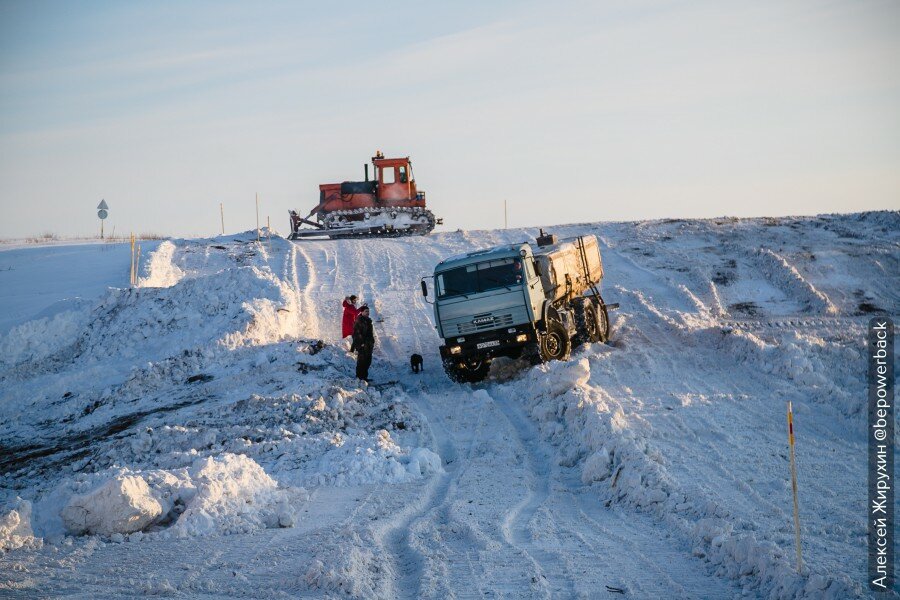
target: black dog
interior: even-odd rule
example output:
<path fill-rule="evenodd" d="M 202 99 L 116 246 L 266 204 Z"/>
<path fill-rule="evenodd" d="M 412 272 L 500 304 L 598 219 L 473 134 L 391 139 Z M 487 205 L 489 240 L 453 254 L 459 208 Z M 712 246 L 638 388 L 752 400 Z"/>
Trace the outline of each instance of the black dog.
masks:
<path fill-rule="evenodd" d="M 410 364 L 412 369 L 414 373 L 419 373 L 423 368 L 423 357 L 420 355 L 415 353 L 410 356 Z"/>

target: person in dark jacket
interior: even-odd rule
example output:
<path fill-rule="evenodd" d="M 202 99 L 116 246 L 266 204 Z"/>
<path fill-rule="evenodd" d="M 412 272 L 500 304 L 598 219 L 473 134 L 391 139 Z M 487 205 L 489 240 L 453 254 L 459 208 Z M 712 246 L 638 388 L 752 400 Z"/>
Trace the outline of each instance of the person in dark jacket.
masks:
<path fill-rule="evenodd" d="M 357 353 L 357 359 L 356 374 L 357 378 L 369 382 L 368 371 L 371 364 L 375 340 L 372 322 L 369 316 L 369 310 L 368 306 L 364 305 L 359 308 L 359 313 L 355 321 L 352 334 L 353 343 L 351 347 L 351 351 L 355 350 Z"/>
<path fill-rule="evenodd" d="M 357 295 L 352 295 L 347 297 L 343 301 L 342 336 L 342 338 L 352 335 L 354 324 L 360 310 L 356 307 Z"/>

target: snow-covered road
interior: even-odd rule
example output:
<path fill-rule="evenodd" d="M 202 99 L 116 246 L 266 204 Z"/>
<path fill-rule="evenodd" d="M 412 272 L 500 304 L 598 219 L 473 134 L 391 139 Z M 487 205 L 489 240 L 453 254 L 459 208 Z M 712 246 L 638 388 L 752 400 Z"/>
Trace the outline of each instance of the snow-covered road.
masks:
<path fill-rule="evenodd" d="M 623 306 L 613 317 L 612 342 L 578 348 L 571 361 L 534 367 L 499 360 L 482 386 L 454 385 L 441 372 L 430 307 L 419 292 L 418 280 L 448 255 L 532 237 L 537 230 L 444 233 L 423 238 L 256 243 L 250 235 L 166 242 L 146 257 L 141 290 L 109 290 L 87 306 L 15 323 L 1 340 L 0 433 L 4 452 L 0 518 L 25 524 L 0 532 L 0 593 L 112 597 L 146 593 L 194 596 L 421 598 L 604 598 L 853 597 L 865 592 L 865 329 L 868 317 L 900 308 L 900 214 L 869 213 L 812 218 L 588 224 L 556 228 L 561 237 L 592 232 L 600 238 L 606 270 L 604 297 Z M 74 536 L 59 511 L 121 478 L 141 478 L 163 514 L 141 532 Z M 340 300 L 353 292 L 372 306 L 377 340 L 372 387 L 360 387 L 339 334 Z M 806 573 L 795 574 L 784 412 L 788 399 L 795 405 Z M 407 359 L 413 351 L 425 356 L 425 373 L 411 374 Z"/>

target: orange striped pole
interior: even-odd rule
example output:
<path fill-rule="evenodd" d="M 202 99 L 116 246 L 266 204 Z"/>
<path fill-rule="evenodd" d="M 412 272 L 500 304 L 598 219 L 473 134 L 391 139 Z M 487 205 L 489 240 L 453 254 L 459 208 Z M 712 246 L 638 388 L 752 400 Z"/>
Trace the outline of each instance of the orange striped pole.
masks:
<path fill-rule="evenodd" d="M 798 573 L 802 572 L 802 561 L 800 533 L 797 474 L 796 470 L 795 453 L 795 440 L 793 428 L 792 402 L 788 401 L 787 408 L 787 413 L 790 453 L 790 464 L 792 481 L 793 499 L 793 514 L 795 529 L 795 536 L 797 563 L 797 569 Z"/>

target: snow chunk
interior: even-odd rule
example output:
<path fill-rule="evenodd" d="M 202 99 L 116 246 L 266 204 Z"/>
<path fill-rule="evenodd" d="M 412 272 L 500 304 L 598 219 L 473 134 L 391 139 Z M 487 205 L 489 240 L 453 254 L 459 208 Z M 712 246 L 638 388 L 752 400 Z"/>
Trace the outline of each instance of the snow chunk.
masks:
<path fill-rule="evenodd" d="M 425 476 L 434 473 L 443 473 L 440 456 L 428 449 L 419 447 L 412 450 L 410 454 L 407 469 L 410 473 L 416 476 Z"/>
<path fill-rule="evenodd" d="M 604 481 L 610 474 L 611 460 L 607 450 L 604 446 L 602 449 L 594 452 L 584 462 L 582 473 L 582 483 L 589 484 L 595 481 Z"/>
<path fill-rule="evenodd" d="M 310 485 L 331 485 L 339 487 L 385 483 L 403 483 L 425 476 L 443 472 L 440 457 L 431 450 L 418 447 L 407 451 L 396 443 L 388 431 L 382 429 L 377 432 L 373 440 L 371 435 L 359 434 L 351 436 L 338 433 L 331 440 L 331 448 L 316 461 L 309 466 L 309 473 L 303 480 Z"/>
<path fill-rule="evenodd" d="M 163 509 L 159 501 L 152 493 L 146 481 L 140 476 L 127 476 L 119 475 L 88 494 L 74 496 L 60 513 L 66 529 L 73 534 L 97 534 L 110 536 L 117 533 L 121 534 L 130 533 L 144 529 L 163 514 Z"/>
<path fill-rule="evenodd" d="M 267 474 L 259 464 L 246 456 L 227 453 L 220 456 L 201 459 L 190 469 L 189 475 L 195 490 L 187 490 L 181 496 L 187 501 L 185 510 L 173 527 L 180 535 L 195 536 L 219 532 L 226 533 L 246 532 L 257 528 L 290 527 L 296 522 L 296 515 L 285 490 L 279 490 L 277 482 Z M 305 491 L 300 489 L 301 494 L 305 496 Z"/>
<path fill-rule="evenodd" d="M 148 273 L 148 277 L 140 278 L 139 283 L 140 287 L 152 287 L 163 288 L 175 286 L 184 276 L 184 272 L 178 266 L 174 264 L 173 259 L 176 247 L 171 241 L 165 240 L 159 246 L 152 254 L 149 263 L 146 268 Z"/>
<path fill-rule="evenodd" d="M 7 551 L 27 546 L 41 546 L 41 540 L 34 537 L 31 525 L 31 514 L 32 508 L 31 503 L 16 497 L 16 507 L 4 514 L 0 514 L 0 551 Z"/>

